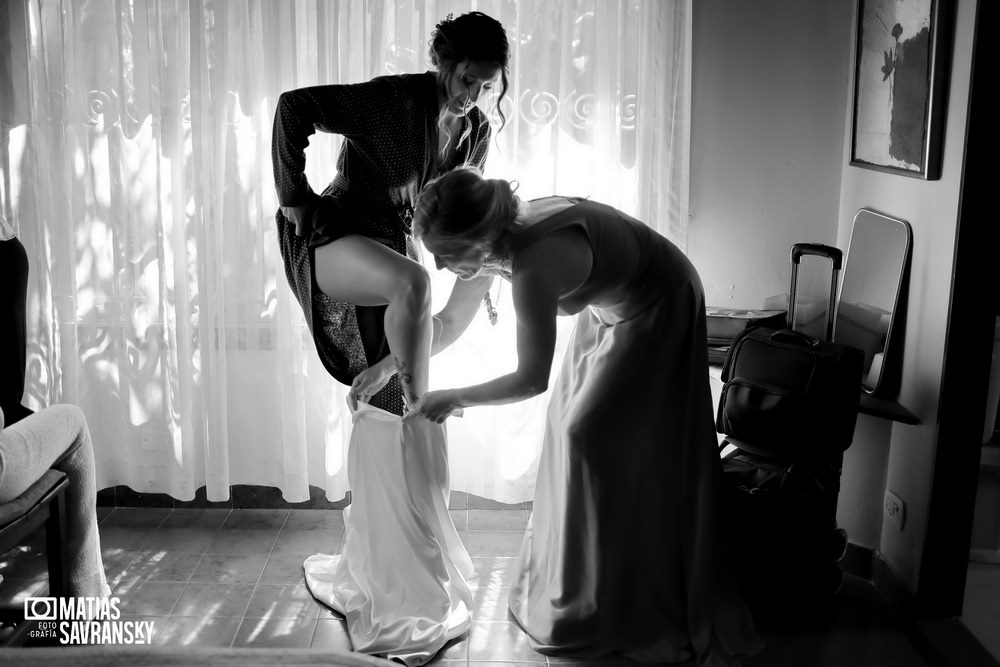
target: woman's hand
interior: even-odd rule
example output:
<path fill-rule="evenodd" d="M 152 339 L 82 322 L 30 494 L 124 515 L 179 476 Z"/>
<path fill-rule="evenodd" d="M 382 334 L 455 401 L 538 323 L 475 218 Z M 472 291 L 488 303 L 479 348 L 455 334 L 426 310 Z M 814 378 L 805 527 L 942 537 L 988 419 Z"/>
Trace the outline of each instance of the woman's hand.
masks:
<path fill-rule="evenodd" d="M 298 206 L 281 206 L 280 209 L 285 218 L 294 224 L 296 236 L 304 237 L 313 226 L 313 221 L 320 202 L 320 197 L 315 197 L 312 201 Z"/>
<path fill-rule="evenodd" d="M 449 390 L 429 391 L 415 403 L 403 419 L 421 416 L 435 423 L 441 423 L 451 415 L 460 416 L 464 413 L 453 391 Z"/>
<path fill-rule="evenodd" d="M 366 402 L 386 385 L 395 373 L 395 369 L 393 365 L 391 356 L 388 356 L 357 375 L 353 381 L 347 399 L 348 403 L 352 410 L 356 410 L 359 401 Z"/>

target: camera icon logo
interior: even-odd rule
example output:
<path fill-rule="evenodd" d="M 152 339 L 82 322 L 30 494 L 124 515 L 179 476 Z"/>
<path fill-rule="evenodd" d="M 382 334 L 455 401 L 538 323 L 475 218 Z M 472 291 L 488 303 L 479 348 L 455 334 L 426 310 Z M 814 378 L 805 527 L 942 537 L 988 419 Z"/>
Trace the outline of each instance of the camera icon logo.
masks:
<path fill-rule="evenodd" d="M 24 599 L 24 616 L 25 620 L 44 621 L 52 621 L 57 619 L 57 598 L 53 597 L 28 597 Z"/>

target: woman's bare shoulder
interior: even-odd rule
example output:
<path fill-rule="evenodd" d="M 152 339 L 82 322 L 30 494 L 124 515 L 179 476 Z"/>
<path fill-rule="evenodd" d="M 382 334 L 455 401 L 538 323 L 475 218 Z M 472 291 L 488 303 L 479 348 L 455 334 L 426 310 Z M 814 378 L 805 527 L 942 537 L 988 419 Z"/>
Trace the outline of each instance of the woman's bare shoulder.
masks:
<path fill-rule="evenodd" d="M 520 218 L 520 223 L 523 228 L 528 228 L 551 217 L 564 210 L 573 206 L 576 202 L 576 200 L 566 197 L 556 195 L 529 200 L 527 203 L 527 210 Z"/>

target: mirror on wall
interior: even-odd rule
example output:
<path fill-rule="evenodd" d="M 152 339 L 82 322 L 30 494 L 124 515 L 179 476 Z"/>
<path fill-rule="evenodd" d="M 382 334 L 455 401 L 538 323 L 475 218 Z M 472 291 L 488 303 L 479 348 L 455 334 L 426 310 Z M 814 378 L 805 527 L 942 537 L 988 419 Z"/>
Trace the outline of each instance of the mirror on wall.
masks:
<path fill-rule="evenodd" d="M 862 207 L 855 216 L 842 282 L 834 336 L 836 342 L 861 349 L 864 353 L 863 391 L 875 395 L 886 383 L 886 369 L 890 364 L 890 344 L 894 344 L 894 328 L 899 320 L 902 287 L 909 263 L 912 231 L 908 223 Z"/>

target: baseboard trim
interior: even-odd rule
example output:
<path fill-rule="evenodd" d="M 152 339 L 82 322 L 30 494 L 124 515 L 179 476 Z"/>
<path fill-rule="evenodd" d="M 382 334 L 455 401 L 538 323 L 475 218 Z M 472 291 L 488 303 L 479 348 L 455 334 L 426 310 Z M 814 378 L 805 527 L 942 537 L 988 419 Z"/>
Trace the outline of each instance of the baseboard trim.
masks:
<path fill-rule="evenodd" d="M 194 501 L 180 501 L 164 493 L 137 492 L 127 486 L 120 485 L 98 490 L 96 506 L 101 507 L 128 508 L 194 509 L 342 509 L 350 505 L 350 491 L 339 501 L 327 501 L 324 489 L 310 485 L 310 499 L 302 502 L 292 503 L 285 500 L 279 488 L 259 485 L 231 485 L 230 498 L 225 501 L 208 501 L 206 497 L 206 487 L 202 486 L 196 492 Z M 496 509 L 531 510 L 534 502 L 528 501 L 509 504 L 459 491 L 452 491 L 449 500 L 449 510 L 491 510 Z"/>
<path fill-rule="evenodd" d="M 871 547 L 866 547 L 849 542 L 845 553 L 840 562 L 841 567 L 844 572 L 870 581 L 892 609 L 896 613 L 907 622 L 915 621 L 916 598 L 905 582 L 892 568 L 881 554 Z"/>
<path fill-rule="evenodd" d="M 907 623 L 914 623 L 916 619 L 917 599 L 915 594 L 901 576 L 897 573 L 880 553 L 874 552 L 873 557 L 871 579 L 877 590 L 899 616 Z"/>
<path fill-rule="evenodd" d="M 870 581 L 872 580 L 873 572 L 874 549 L 862 546 L 849 542 L 843 556 L 840 561 L 841 568 L 846 573 Z"/>
<path fill-rule="evenodd" d="M 310 497 L 307 501 L 293 503 L 285 500 L 279 488 L 260 485 L 237 484 L 229 486 L 230 494 L 226 501 L 207 501 L 206 487 L 202 486 L 196 490 L 194 499 L 189 501 L 178 500 L 165 493 L 138 492 L 126 485 L 121 485 L 101 489 L 97 494 L 97 506 L 125 508 L 206 509 L 342 509 L 351 503 L 349 493 L 343 498 L 335 501 L 327 500 L 324 489 L 314 486 L 309 487 Z"/>

